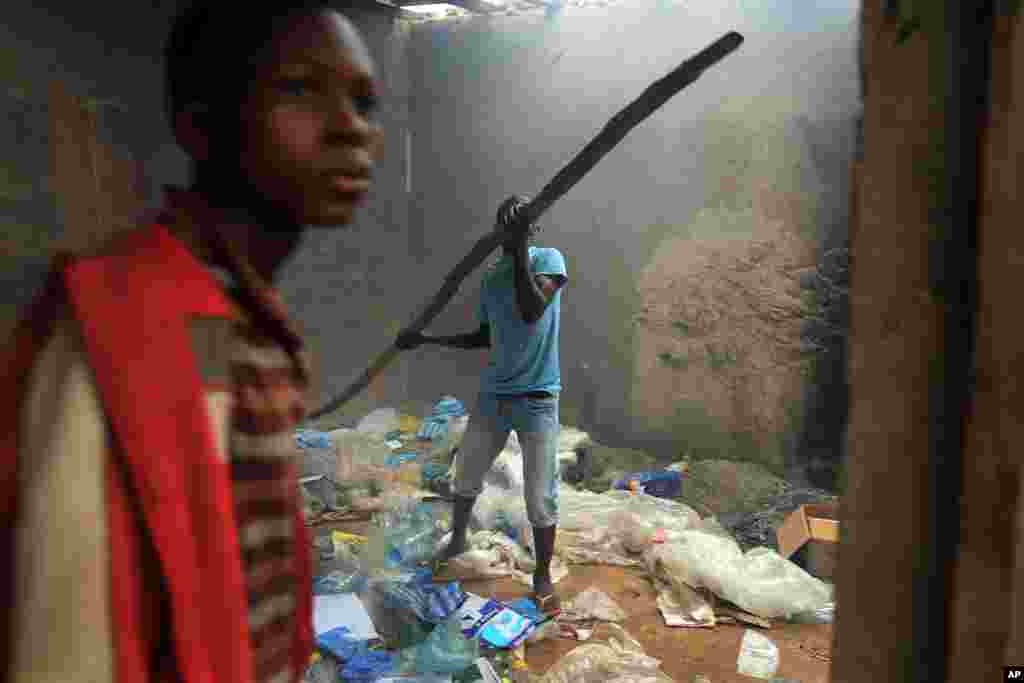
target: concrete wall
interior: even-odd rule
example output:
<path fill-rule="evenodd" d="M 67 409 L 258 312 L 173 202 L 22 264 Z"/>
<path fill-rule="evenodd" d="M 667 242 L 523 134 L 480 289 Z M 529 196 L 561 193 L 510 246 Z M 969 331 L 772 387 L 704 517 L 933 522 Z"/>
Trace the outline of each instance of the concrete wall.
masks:
<path fill-rule="evenodd" d="M 180 180 L 184 170 L 183 160 L 174 148 L 162 117 L 159 65 L 152 38 L 166 30 L 167 11 L 135 3 L 119 9 L 119 17 L 130 30 L 117 30 L 92 7 L 79 3 L 20 3 L 7 9 L 0 31 L 0 141 L 0 229 L 4 238 L 0 269 L 0 299 L 4 324 L 8 323 L 17 304 L 26 302 L 36 289 L 50 249 L 63 239 L 64 228 L 51 167 L 51 138 L 48 87 L 52 78 L 62 81 L 70 93 L 95 104 L 98 137 L 104 142 L 127 151 L 149 167 L 153 179 Z M 142 189 L 152 197 L 153 185 Z"/>
<path fill-rule="evenodd" d="M 820 3 L 814 12 L 797 12 L 791 3 L 733 4 L 705 16 L 697 7 L 642 0 L 627 6 L 567 11 L 557 18 L 524 16 L 410 27 L 369 6 L 349 13 L 367 36 L 385 80 L 382 121 L 388 134 L 373 196 L 349 230 L 312 232 L 282 274 L 282 291 L 317 354 L 323 400 L 345 387 L 440 285 L 442 277 L 490 225 L 496 205 L 510 192 L 535 193 L 610 117 L 653 80 L 730 28 L 746 34 L 746 45 L 640 127 L 545 218 L 544 241 L 567 253 L 572 281 L 564 297 L 563 367 L 566 422 L 579 422 L 586 387 L 590 387 L 590 425 L 609 442 L 637 436 L 630 393 L 634 384 L 636 280 L 668 235 L 683 228 L 722 191 L 704 180 L 729 176 L 731 159 L 710 144 L 709 121 L 721 121 L 726 99 L 734 114 L 753 102 L 762 127 L 770 101 L 785 140 L 799 140 L 803 157 L 792 162 L 807 167 L 819 194 L 812 220 L 822 244 L 845 229 L 841 169 L 850 152 L 833 141 L 848 129 L 857 101 L 851 0 Z M 185 161 L 162 120 L 159 52 L 171 10 L 137 5 L 125 10 L 128 22 L 113 24 L 77 4 L 51 0 L 52 7 L 24 6 L 10 13 L 0 46 L 0 98 L 11 111 L 5 130 L 9 175 L 3 218 L 19 241 L 5 249 L 4 300 L 25 302 L 37 283 L 48 250 L 61 236 L 61 219 L 48 184 L 45 82 L 58 75 L 73 92 L 95 98 L 100 135 L 145 163 L 148 201 L 157 201 L 159 184 L 185 180 Z M 375 405 L 433 401 L 444 392 L 472 401 L 484 354 L 429 348 L 401 357 L 378 383 L 334 419 L 353 420 Z M 446 333 L 474 328 L 478 279 L 473 277 L 430 331 Z M 18 179 L 31 178 L 31 192 L 21 191 Z"/>
<path fill-rule="evenodd" d="M 761 133 L 770 107 L 778 114 L 770 124 L 786 130 L 782 135 L 812 143 L 820 156 L 796 160 L 830 185 L 817 204 L 836 219 L 817 232 L 844 238 L 845 170 L 853 145 L 838 145 L 836 132 L 852 131 L 857 100 L 855 2 L 818 3 L 817 10 L 797 12 L 791 2 L 731 3 L 711 13 L 694 5 L 639 1 L 603 8 L 566 10 L 556 18 L 537 16 L 505 17 L 417 27 L 411 47 L 414 131 L 410 249 L 422 265 L 409 291 L 434 290 L 447 270 L 492 223 L 495 208 L 508 193 L 535 193 L 620 108 L 683 59 L 732 28 L 745 33 L 748 43 L 637 129 L 546 216 L 542 243 L 558 247 L 567 255 L 571 281 L 563 299 L 563 412 L 568 420 L 579 418 L 583 387 L 597 385 L 593 427 L 608 441 L 636 435 L 630 394 L 633 383 L 636 280 L 668 232 L 686 227 L 716 194 L 705 178 L 729 175 L 727 153 L 706 146 L 708 120 L 721 119 L 726 99 L 735 112 L 749 105 L 762 111 L 749 117 Z M 409 380 L 412 392 L 474 394 L 483 354 L 429 348 L 416 352 Z M 475 328 L 476 277 L 432 328 L 435 333 L 447 333 Z M 585 361 L 593 376 L 587 378 L 578 368 Z"/>

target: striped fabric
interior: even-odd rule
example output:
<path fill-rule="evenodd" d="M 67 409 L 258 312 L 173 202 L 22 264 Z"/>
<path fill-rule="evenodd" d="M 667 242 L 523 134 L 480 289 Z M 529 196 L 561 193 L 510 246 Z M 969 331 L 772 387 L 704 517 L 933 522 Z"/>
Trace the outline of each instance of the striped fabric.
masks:
<path fill-rule="evenodd" d="M 295 363 L 277 344 L 230 320 L 196 320 L 192 327 L 193 346 L 204 381 L 206 403 L 214 426 L 220 427 L 217 436 L 232 473 L 235 518 L 248 592 L 250 639 L 253 647 L 254 681 L 258 683 L 292 680 L 290 653 L 294 631 L 296 580 L 294 524 L 297 484 L 296 448 L 292 434 L 304 408 L 304 384 Z"/>
<path fill-rule="evenodd" d="M 278 294 L 240 256 L 218 217 L 197 195 L 168 188 L 169 222 L 181 226 L 188 222 L 187 214 L 198 218 L 204 228 L 191 231 L 205 242 L 208 267 L 236 304 L 235 319 L 194 320 L 190 330 L 212 423 L 222 429 L 217 441 L 227 446 L 222 456 L 231 468 L 235 518 L 247 587 L 254 683 L 289 683 L 301 673 L 292 670 L 298 572 L 296 561 L 295 517 L 299 503 L 297 449 L 293 435 L 296 425 L 304 420 L 311 372 L 301 339 L 289 322 Z"/>

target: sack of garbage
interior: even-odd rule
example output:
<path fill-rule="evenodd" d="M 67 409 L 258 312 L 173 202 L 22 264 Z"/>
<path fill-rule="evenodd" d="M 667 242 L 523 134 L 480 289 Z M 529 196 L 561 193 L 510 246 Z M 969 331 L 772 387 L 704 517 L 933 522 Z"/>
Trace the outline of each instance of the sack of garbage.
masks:
<path fill-rule="evenodd" d="M 400 431 L 401 424 L 398 412 L 392 408 L 379 408 L 372 411 L 360 420 L 356 427 L 356 431 L 362 434 L 373 437 L 382 441 L 389 435 Z"/>
<path fill-rule="evenodd" d="M 673 543 L 654 546 L 644 555 L 648 570 L 655 574 L 670 575 L 672 583 L 679 582 L 696 589 L 704 588 L 750 613 L 763 618 L 786 618 L 820 609 L 832 600 L 832 591 L 829 586 L 770 549 L 757 547 L 744 554 L 733 539 L 701 531 L 686 531 Z"/>

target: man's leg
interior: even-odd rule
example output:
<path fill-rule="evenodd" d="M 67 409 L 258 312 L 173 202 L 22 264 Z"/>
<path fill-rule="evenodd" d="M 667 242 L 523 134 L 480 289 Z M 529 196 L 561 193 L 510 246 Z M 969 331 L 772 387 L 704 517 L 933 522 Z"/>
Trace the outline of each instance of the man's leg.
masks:
<path fill-rule="evenodd" d="M 524 459 L 524 490 L 528 517 L 533 529 L 536 568 L 534 574 L 534 592 L 542 610 L 549 613 L 557 611 L 560 606 L 551 578 L 550 568 L 554 553 L 558 515 L 558 499 L 559 471 L 557 459 L 559 428 L 557 399 L 525 399 L 526 413 L 525 419 L 531 430 L 518 432 Z"/>
<path fill-rule="evenodd" d="M 450 560 L 466 551 L 466 537 L 471 513 L 477 497 L 482 492 L 484 478 L 507 441 L 511 430 L 503 429 L 496 415 L 492 415 L 488 406 L 481 405 L 479 413 L 471 417 L 457 457 L 455 482 L 453 487 L 454 497 L 452 529 L 452 539 L 437 559 Z"/>

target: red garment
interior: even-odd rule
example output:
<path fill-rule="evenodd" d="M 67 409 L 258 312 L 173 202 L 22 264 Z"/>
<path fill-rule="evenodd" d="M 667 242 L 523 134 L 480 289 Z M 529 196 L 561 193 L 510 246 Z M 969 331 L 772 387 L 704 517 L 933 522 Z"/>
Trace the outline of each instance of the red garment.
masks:
<path fill-rule="evenodd" d="M 127 234 L 112 255 L 79 260 L 56 269 L 54 278 L 23 324 L 3 366 L 0 418 L 6 421 L 0 451 L 0 487 L 6 523 L 1 541 L 7 558 L 12 558 L 17 487 L 17 435 L 19 410 L 35 355 L 52 331 L 61 299 L 68 301 L 81 327 L 87 355 L 116 443 L 107 474 L 115 670 L 117 683 L 145 682 L 157 664 L 151 661 L 154 627 L 170 629 L 178 680 L 190 683 L 249 683 L 252 677 L 245 584 L 233 511 L 229 465 L 219 461 L 186 325 L 191 316 L 231 317 L 232 309 L 216 282 L 186 248 L 159 225 Z M 299 679 L 313 647 L 310 547 L 300 506 L 296 504 L 297 612 L 292 665 Z M 145 607 L 138 513 L 156 551 L 168 595 L 171 623 L 154 625 Z M 13 562 L 2 563 L 2 662 L 9 668 L 9 615 L 13 600 Z"/>

